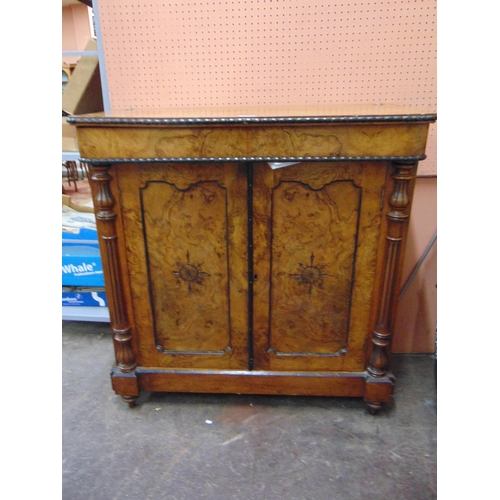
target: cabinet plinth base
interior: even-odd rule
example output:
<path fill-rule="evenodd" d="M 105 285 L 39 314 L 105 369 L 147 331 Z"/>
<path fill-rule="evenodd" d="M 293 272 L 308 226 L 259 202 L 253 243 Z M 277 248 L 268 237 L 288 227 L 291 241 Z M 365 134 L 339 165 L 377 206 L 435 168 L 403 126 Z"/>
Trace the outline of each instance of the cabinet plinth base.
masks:
<path fill-rule="evenodd" d="M 377 378 L 367 375 L 366 381 L 364 399 L 368 407 L 369 412 L 373 415 L 381 409 L 382 404 L 392 400 L 393 390 L 395 378 L 391 373 L 387 373 L 384 377 Z"/>
<path fill-rule="evenodd" d="M 162 369 L 137 367 L 134 373 L 125 374 L 113 367 L 111 374 L 113 390 L 132 406 L 141 389 L 152 392 L 210 393 L 277 395 L 346 397 L 359 397 L 364 399 L 372 413 L 380 409 L 381 403 L 390 402 L 395 378 L 390 374 L 376 380 L 365 372 L 292 372 L 262 371 Z"/>
<path fill-rule="evenodd" d="M 122 396 L 123 401 L 128 403 L 130 407 L 135 406 L 135 401 L 139 395 L 140 391 L 139 382 L 135 372 L 127 373 L 123 373 L 116 366 L 111 369 L 111 375 L 112 387 L 116 394 Z"/>

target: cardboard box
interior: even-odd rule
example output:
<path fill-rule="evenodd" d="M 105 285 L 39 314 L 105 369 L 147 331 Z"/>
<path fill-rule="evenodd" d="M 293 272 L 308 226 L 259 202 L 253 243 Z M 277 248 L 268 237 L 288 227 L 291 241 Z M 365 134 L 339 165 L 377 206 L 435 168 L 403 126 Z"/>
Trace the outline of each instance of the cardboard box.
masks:
<path fill-rule="evenodd" d="M 72 229 L 72 232 L 62 231 L 62 286 L 104 287 L 104 278 L 97 231 L 95 228 L 87 227 L 74 227 L 72 228 L 68 226 L 67 229 Z M 86 224 L 93 219 L 93 215 L 81 213 L 82 224 Z M 74 220 L 79 218 L 78 212 L 72 212 Z"/>
<path fill-rule="evenodd" d="M 62 249 L 62 286 L 69 286 L 92 287 L 104 287 L 104 278 L 100 253 L 98 245 L 88 244 L 63 244 Z"/>
<path fill-rule="evenodd" d="M 78 152 L 78 147 L 77 138 L 76 127 L 71 125 L 67 123 L 66 117 L 62 117 L 62 151 L 71 152 Z"/>
<path fill-rule="evenodd" d="M 80 291 L 72 292 L 62 291 L 62 306 L 69 307 L 73 306 L 86 307 L 106 307 L 108 306 L 106 294 L 105 292 L 101 292 L 91 291 L 88 292 L 84 291 Z"/>
<path fill-rule="evenodd" d="M 79 60 L 62 94 L 62 112 L 68 114 L 82 114 L 103 111 L 104 107 L 102 95 L 102 91 L 99 68 L 99 61 L 97 56 L 82 56 Z M 94 39 L 90 39 L 85 48 L 86 51 L 97 51 L 97 44 Z"/>

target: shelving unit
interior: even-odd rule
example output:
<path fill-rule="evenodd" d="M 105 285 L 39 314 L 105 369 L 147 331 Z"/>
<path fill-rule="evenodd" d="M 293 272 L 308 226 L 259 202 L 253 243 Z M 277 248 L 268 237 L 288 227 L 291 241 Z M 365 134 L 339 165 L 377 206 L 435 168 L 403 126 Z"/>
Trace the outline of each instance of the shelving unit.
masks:
<path fill-rule="evenodd" d="M 78 19 L 80 23 L 78 29 L 73 30 L 76 34 L 78 43 L 67 45 L 70 50 L 62 50 L 63 57 L 71 58 L 76 63 L 76 57 L 97 57 L 99 61 L 100 84 L 103 91 L 103 105 L 108 108 L 107 88 L 102 48 L 98 39 L 99 25 L 97 2 L 78 0 L 63 0 L 63 7 L 75 8 L 78 12 L 72 11 L 72 22 Z M 62 305 L 62 320 L 75 321 L 110 322 L 109 307 L 87 306 L 74 306 Z M 66 128 L 63 118 L 63 139 L 62 162 L 80 162 L 80 157 L 74 127 Z M 63 292 L 105 292 L 104 287 L 100 288 L 80 286 L 62 286 Z M 97 88 L 95 84 L 90 85 L 90 77 L 84 77 L 82 83 L 81 91 L 91 97 Z M 93 9 L 93 14 L 89 10 L 89 20 L 90 32 L 86 33 L 82 4 Z M 97 43 L 93 46 L 89 39 L 85 50 L 74 50 L 82 48 L 85 40 L 89 35 Z M 71 107 L 67 109 L 63 107 L 66 112 L 73 112 Z M 62 17 L 67 20 L 70 17 Z M 93 23 L 97 29 L 95 31 Z M 63 175 L 65 170 L 63 166 Z"/>
<path fill-rule="evenodd" d="M 109 311 L 106 298 L 97 233 L 93 226 L 94 216 L 88 211 L 63 211 L 62 242 L 62 320 L 110 322 Z M 68 204 L 63 199 L 63 206 Z M 79 232 L 73 233 L 71 229 Z"/>

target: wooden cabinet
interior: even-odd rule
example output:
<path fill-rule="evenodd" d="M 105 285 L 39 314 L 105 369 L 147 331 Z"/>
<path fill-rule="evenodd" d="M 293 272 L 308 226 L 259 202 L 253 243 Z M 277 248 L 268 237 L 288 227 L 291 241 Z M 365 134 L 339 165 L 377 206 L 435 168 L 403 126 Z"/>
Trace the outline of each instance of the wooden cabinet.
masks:
<path fill-rule="evenodd" d="M 424 158 L 428 126 L 436 117 L 391 106 L 330 107 L 141 111 L 117 111 L 69 118 L 77 126 L 81 157 L 89 163 L 116 356 L 111 376 L 114 390 L 132 406 L 141 389 L 151 391 L 248 393 L 363 397 L 372 412 L 391 399 L 394 380 L 388 362 L 401 265 L 417 162 Z M 271 168 L 272 162 L 291 162 L 287 167 Z"/>

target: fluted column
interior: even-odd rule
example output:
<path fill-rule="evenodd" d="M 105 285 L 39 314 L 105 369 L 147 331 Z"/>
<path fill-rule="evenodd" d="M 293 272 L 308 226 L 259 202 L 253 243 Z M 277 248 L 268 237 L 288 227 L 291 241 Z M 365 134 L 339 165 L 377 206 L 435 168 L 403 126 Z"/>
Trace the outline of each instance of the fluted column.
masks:
<path fill-rule="evenodd" d="M 110 164 L 96 165 L 90 164 L 90 175 L 92 186 L 94 206 L 100 241 L 100 245 L 104 266 L 106 290 L 110 313 L 110 318 L 114 344 L 116 361 L 116 367 L 119 373 L 126 374 L 132 374 L 137 366 L 131 342 L 131 328 L 127 315 L 125 299 L 123 295 L 123 288 L 117 238 L 116 223 L 117 215 L 113 209 L 115 201 L 111 193 L 110 186 L 111 177 L 109 173 Z M 132 406 L 136 398 L 135 394 L 121 394 L 123 399 Z"/>
<path fill-rule="evenodd" d="M 388 224 L 384 268 L 376 325 L 372 333 L 373 350 L 369 362 L 367 370 L 370 375 L 377 378 L 384 377 L 388 369 L 388 356 L 392 333 L 392 326 L 391 322 L 396 292 L 397 275 L 398 265 L 401 258 L 401 245 L 405 229 L 409 216 L 409 207 L 410 201 L 408 191 L 408 187 L 414 176 L 415 162 L 394 162 L 395 171 L 393 175 L 394 187 L 389 201 L 390 210 L 387 214 Z"/>

